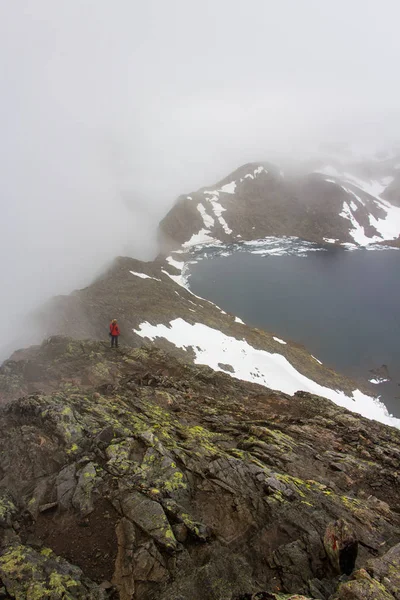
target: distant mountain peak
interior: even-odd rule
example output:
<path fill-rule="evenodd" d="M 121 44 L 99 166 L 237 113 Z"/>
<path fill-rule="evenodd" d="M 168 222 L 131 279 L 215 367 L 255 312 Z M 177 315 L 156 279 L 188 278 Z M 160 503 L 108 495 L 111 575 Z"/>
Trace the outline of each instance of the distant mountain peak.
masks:
<path fill-rule="evenodd" d="M 286 174 L 276 166 L 263 162 L 246 163 L 217 183 L 180 197 L 175 205 L 160 223 L 160 235 L 168 247 L 190 247 L 198 245 L 236 242 L 240 240 L 252 240 L 269 236 L 295 236 L 305 240 L 323 243 L 327 238 L 338 244 L 354 244 L 364 246 L 376 243 L 395 243 L 400 233 L 400 164 L 374 160 L 369 162 L 353 164 L 328 164 L 322 163 L 307 171 Z"/>

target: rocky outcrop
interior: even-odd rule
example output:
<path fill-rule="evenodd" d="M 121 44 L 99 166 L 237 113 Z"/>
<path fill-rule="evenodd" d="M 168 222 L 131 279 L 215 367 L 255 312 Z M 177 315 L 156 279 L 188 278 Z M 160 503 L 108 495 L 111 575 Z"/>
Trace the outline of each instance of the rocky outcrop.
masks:
<path fill-rule="evenodd" d="M 178 600 L 317 599 L 398 598 L 400 526 L 399 468 L 400 464 L 400 431 L 357 416 L 319 397 L 303 393 L 291 397 L 254 384 L 244 383 L 205 367 L 190 366 L 157 349 L 110 349 L 99 343 L 56 338 L 45 347 L 30 350 L 30 361 L 42 363 L 46 393 L 37 392 L 11 401 L 0 410 L 0 596 L 8 598 L 102 598 Z M 56 370 L 68 376 L 73 366 L 76 382 L 55 378 Z M 94 363 L 103 365 L 95 377 L 85 377 Z M 23 370 L 18 381 L 25 385 Z"/>
<path fill-rule="evenodd" d="M 353 573 L 349 581 L 341 584 L 336 594 L 334 595 L 333 600 L 388 600 L 400 598 L 400 544 L 397 544 L 381 557 L 368 561 L 364 569 L 360 569 Z"/>
<path fill-rule="evenodd" d="M 30 600 L 50 598 L 54 599 L 71 598 L 97 600 L 104 600 L 107 596 L 103 588 L 95 584 L 83 575 L 81 569 L 70 564 L 60 556 L 56 556 L 49 548 L 37 549 L 21 544 L 17 541 L 4 547 L 0 557 L 0 578 L 4 586 L 0 591 L 3 598 L 29 599 Z"/>

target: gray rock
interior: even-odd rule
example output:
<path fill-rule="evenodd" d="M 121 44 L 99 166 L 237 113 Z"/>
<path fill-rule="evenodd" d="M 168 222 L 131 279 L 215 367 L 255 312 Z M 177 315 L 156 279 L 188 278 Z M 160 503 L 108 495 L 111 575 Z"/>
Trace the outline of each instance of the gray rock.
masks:
<path fill-rule="evenodd" d="M 136 539 L 135 528 L 132 522 L 125 518 L 122 518 L 116 528 L 116 532 L 118 544 L 118 550 L 115 564 L 115 568 L 112 582 L 116 587 L 118 591 L 120 600 L 131 600 L 135 591 L 135 580 L 133 572 L 133 557 L 136 544 Z"/>
<path fill-rule="evenodd" d="M 159 503 L 150 499 L 140 492 L 133 492 L 121 499 L 121 508 L 124 516 L 134 523 L 149 535 L 163 547 L 170 550 L 176 550 L 178 546 L 174 534 L 163 509 Z"/>
<path fill-rule="evenodd" d="M 94 503 L 93 494 L 97 481 L 97 476 L 96 469 L 93 463 L 90 462 L 82 468 L 79 474 L 78 482 L 72 498 L 72 504 L 80 513 L 81 517 L 86 517 L 94 510 Z"/>
<path fill-rule="evenodd" d="M 77 483 L 75 475 L 76 471 L 75 464 L 71 464 L 62 469 L 58 475 L 56 479 L 56 489 L 57 501 L 61 509 L 65 509 L 66 510 L 70 507 L 72 499 Z"/>
<path fill-rule="evenodd" d="M 400 544 L 393 547 L 385 554 L 382 557 L 369 560 L 366 565 L 367 572 L 375 579 L 385 586 L 386 590 L 393 595 L 396 600 L 400 600 Z"/>
<path fill-rule="evenodd" d="M 40 513 L 44 513 L 50 510 L 57 508 L 58 504 L 57 502 L 52 502 L 50 503 L 49 503 L 42 505 L 39 506 L 39 511 Z"/>
<path fill-rule="evenodd" d="M 175 536 L 178 542 L 183 543 L 186 541 L 188 534 L 188 530 L 186 526 L 182 523 L 178 523 L 172 526 L 172 528 Z"/>
<path fill-rule="evenodd" d="M 23 599 L 30 598 L 52 598 L 56 599 L 67 598 L 79 598 L 87 600 L 106 600 L 106 592 L 85 576 L 79 568 L 70 564 L 63 558 L 55 555 L 49 548 L 39 552 L 30 547 L 15 543 L 2 549 L 0 557 L 0 579 L 4 584 L 10 597 Z"/>
<path fill-rule="evenodd" d="M 153 541 L 149 541 L 144 544 L 138 549 L 133 558 L 134 570 L 133 569 L 135 581 L 148 581 L 158 583 L 166 582 L 169 578 L 169 574 L 165 560 L 157 549 Z"/>

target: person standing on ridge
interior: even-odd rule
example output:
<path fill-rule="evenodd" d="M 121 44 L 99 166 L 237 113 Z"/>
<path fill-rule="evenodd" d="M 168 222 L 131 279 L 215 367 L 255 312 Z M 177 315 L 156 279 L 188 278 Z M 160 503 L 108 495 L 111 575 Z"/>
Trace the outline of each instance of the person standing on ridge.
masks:
<path fill-rule="evenodd" d="M 111 348 L 112 347 L 116 346 L 114 347 L 118 348 L 118 339 L 120 334 L 120 330 L 116 319 L 113 319 L 110 324 Z"/>

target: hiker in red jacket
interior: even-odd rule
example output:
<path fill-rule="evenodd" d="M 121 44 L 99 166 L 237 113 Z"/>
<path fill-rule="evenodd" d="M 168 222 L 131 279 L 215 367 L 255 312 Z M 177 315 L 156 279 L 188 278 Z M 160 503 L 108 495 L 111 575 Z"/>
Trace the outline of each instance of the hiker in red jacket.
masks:
<path fill-rule="evenodd" d="M 111 348 L 112 347 L 116 346 L 114 347 L 118 348 L 118 338 L 120 334 L 120 330 L 116 319 L 113 319 L 110 324 Z"/>

